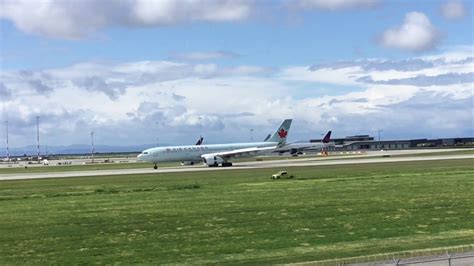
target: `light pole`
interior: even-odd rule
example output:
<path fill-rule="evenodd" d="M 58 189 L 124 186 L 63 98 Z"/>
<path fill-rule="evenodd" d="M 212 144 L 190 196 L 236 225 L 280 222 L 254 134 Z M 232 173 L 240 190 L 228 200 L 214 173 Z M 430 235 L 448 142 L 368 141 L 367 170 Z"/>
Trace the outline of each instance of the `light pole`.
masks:
<path fill-rule="evenodd" d="M 94 163 L 94 150 L 95 152 L 94 145 L 94 131 L 91 131 L 90 136 L 91 134 L 91 155 L 92 163 Z"/>
<path fill-rule="evenodd" d="M 40 146 L 39 129 L 39 120 L 40 116 L 36 116 L 37 124 L 37 158 L 39 164 L 40 162 Z"/>
<path fill-rule="evenodd" d="M 7 162 L 11 161 L 10 160 L 9 155 L 9 138 L 8 133 L 9 135 L 8 128 L 8 121 L 9 120 L 5 121 L 6 131 L 6 150 Z"/>
<path fill-rule="evenodd" d="M 381 132 L 383 132 L 383 130 L 379 129 L 377 130 L 378 134 L 378 145 L 380 149 L 381 143 Z"/>
<path fill-rule="evenodd" d="M 159 146 L 159 138 L 157 135 L 156 140 L 156 145 Z M 158 131 L 159 123 L 157 120 L 155 123 L 157 127 L 157 133 Z"/>
<path fill-rule="evenodd" d="M 203 131 L 202 133 L 203 129 L 202 122 L 202 117 L 199 116 L 198 118 L 199 120 L 199 129 L 201 134 L 200 135 L 199 141 L 200 140 L 202 139 Z M 202 140 L 200 144 L 201 146 L 202 142 Z"/>
<path fill-rule="evenodd" d="M 253 142 L 253 133 L 254 129 L 252 128 L 250 129 L 251 137 L 251 142 Z"/>

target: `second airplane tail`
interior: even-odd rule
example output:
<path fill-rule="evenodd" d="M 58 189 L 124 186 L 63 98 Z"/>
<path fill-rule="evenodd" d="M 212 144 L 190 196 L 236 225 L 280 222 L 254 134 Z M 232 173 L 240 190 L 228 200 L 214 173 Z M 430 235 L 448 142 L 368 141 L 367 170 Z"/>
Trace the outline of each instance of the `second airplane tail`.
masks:
<path fill-rule="evenodd" d="M 331 131 L 328 131 L 327 133 L 322 140 L 323 143 L 329 143 L 330 141 Z"/>
<path fill-rule="evenodd" d="M 279 145 L 285 143 L 290 127 L 291 127 L 292 119 L 287 119 L 283 121 L 283 122 L 280 126 L 275 133 L 273 133 L 271 137 L 267 140 L 265 141 L 270 142 L 277 142 Z"/>
<path fill-rule="evenodd" d="M 201 135 L 200 137 L 196 143 L 195 145 L 202 145 L 203 141 L 203 137 Z"/>

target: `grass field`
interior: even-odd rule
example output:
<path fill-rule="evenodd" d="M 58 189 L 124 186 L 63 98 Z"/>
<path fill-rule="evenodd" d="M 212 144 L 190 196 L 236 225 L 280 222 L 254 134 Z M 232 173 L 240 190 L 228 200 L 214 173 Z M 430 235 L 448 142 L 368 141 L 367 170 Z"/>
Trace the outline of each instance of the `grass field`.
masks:
<path fill-rule="evenodd" d="M 282 169 L 243 170 L 122 176 L 12 181 L 0 181 L 0 264 L 165 263 L 273 263 L 321 260 L 417 249 L 444 247 L 474 243 L 474 167 L 472 160 L 435 161 L 287 168 L 297 179 L 270 181 L 270 174 Z"/>

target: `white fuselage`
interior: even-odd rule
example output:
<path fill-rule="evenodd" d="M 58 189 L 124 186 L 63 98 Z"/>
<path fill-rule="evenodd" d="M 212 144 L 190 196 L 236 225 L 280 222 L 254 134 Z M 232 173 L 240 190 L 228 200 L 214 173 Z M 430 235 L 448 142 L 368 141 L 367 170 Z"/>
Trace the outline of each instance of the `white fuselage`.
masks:
<path fill-rule="evenodd" d="M 156 147 L 145 150 L 137 156 L 137 160 L 156 163 L 161 162 L 183 161 L 196 162 L 202 161 L 202 155 L 235 150 L 256 147 L 260 148 L 267 147 L 275 147 L 279 144 L 275 142 L 255 142 L 251 143 L 220 144 L 198 145 L 178 146 Z"/>

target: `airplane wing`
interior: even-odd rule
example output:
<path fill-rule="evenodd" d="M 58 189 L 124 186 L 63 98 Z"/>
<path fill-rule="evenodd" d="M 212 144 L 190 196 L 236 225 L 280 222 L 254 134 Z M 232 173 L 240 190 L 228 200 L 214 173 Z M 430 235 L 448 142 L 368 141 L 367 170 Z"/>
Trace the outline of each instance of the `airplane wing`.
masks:
<path fill-rule="evenodd" d="M 228 159 L 230 158 L 243 156 L 254 155 L 261 153 L 270 152 L 276 149 L 278 147 L 276 146 L 274 147 L 257 147 L 238 149 L 230 151 L 226 151 L 214 153 L 205 154 L 201 155 L 202 158 L 213 157 L 219 157 L 224 159 Z"/>

